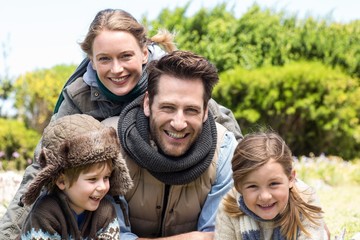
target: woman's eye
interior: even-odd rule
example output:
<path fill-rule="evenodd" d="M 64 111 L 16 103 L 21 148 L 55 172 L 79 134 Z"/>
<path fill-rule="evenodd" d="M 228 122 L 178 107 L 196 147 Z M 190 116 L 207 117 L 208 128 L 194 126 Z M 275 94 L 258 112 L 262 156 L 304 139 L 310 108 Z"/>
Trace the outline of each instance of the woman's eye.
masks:
<path fill-rule="evenodd" d="M 107 57 L 101 57 L 97 60 L 100 61 L 108 61 L 110 59 Z"/>

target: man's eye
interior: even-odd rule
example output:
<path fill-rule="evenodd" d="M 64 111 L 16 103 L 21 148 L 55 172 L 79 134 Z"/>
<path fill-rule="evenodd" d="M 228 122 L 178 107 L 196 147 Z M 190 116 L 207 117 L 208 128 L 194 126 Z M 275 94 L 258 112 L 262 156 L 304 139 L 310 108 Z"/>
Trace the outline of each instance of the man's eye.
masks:
<path fill-rule="evenodd" d="M 196 109 L 188 109 L 187 112 L 191 114 L 197 114 L 200 112 Z"/>
<path fill-rule="evenodd" d="M 163 106 L 162 109 L 166 111 L 170 111 L 174 109 L 172 106 Z"/>

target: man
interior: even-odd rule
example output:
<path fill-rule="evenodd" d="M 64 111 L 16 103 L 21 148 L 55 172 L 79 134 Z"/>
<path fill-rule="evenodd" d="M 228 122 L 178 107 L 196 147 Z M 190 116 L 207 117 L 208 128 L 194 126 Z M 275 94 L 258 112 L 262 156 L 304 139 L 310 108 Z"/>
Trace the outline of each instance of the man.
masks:
<path fill-rule="evenodd" d="M 230 189 L 232 184 L 231 161 L 237 142 L 233 134 L 215 122 L 209 110 L 208 103 L 211 97 L 212 90 L 218 79 L 216 68 L 208 61 L 202 57 L 186 51 L 175 51 L 163 57 L 149 68 L 149 76 L 148 89 L 144 97 L 140 97 L 126 107 L 122 112 L 118 120 L 108 119 L 103 122 L 107 125 L 118 125 L 118 132 L 123 152 L 135 187 L 128 192 L 118 203 L 118 216 L 121 222 L 121 239 L 150 239 L 166 237 L 166 239 L 213 239 L 216 212 L 219 203 L 225 193 Z"/>

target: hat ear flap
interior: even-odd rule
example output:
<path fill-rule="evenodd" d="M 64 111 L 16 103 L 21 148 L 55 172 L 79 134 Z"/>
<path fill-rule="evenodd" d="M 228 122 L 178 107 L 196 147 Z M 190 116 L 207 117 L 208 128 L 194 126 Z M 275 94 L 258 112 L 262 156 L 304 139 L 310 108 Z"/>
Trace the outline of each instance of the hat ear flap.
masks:
<path fill-rule="evenodd" d="M 125 161 L 120 153 L 119 152 L 117 160 L 115 158 L 114 165 L 114 169 L 111 176 L 110 181 L 110 192 L 109 190 L 110 195 L 125 195 L 125 193 L 133 187 L 133 182 L 130 176 L 129 171 L 126 165 Z"/>
<path fill-rule="evenodd" d="M 58 175 L 57 172 L 59 165 L 57 164 L 49 164 L 43 168 L 36 176 L 30 184 L 28 188 L 21 201 L 25 204 L 27 205 L 31 205 L 36 200 L 39 195 L 41 191 L 43 186 L 52 181 Z M 45 163 L 50 160 L 50 158 L 54 157 L 51 151 L 44 148 L 43 148 L 38 159 L 41 160 L 43 164 L 47 164 Z"/>
<path fill-rule="evenodd" d="M 43 149 L 42 148 L 38 158 L 38 161 L 41 167 L 42 168 L 43 168 L 47 165 L 46 160 L 46 152 L 47 150 L 48 149 L 44 148 Z"/>

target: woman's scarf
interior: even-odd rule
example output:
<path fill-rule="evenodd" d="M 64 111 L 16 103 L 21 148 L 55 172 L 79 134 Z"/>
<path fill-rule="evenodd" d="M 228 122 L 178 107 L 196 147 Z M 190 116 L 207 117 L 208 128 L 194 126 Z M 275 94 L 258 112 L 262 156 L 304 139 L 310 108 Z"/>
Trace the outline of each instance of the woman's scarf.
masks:
<path fill-rule="evenodd" d="M 208 118 L 205 122 L 201 133 L 196 141 L 185 154 L 179 157 L 168 156 L 158 152 L 150 143 L 149 128 L 149 120 L 145 115 L 141 107 L 143 96 L 140 96 L 126 107 L 121 113 L 119 119 L 118 130 L 120 141 L 122 146 L 135 162 L 141 167 L 146 169 L 156 178 L 163 183 L 171 185 L 177 185 L 188 184 L 196 179 L 207 170 L 213 158 L 217 141 L 217 132 L 215 122 L 210 112 Z"/>
<path fill-rule="evenodd" d="M 240 196 L 238 202 L 240 210 L 246 215 L 241 216 L 240 219 L 240 229 L 241 235 L 243 240 L 261 240 L 261 234 L 258 222 L 266 222 L 275 221 L 277 220 L 279 216 L 275 217 L 275 219 L 269 220 L 265 220 L 261 218 L 251 211 L 246 205 L 243 199 L 243 196 Z M 286 238 L 285 237 L 281 235 L 280 226 L 276 226 L 273 231 L 272 238 L 274 240 L 286 240 Z"/>

